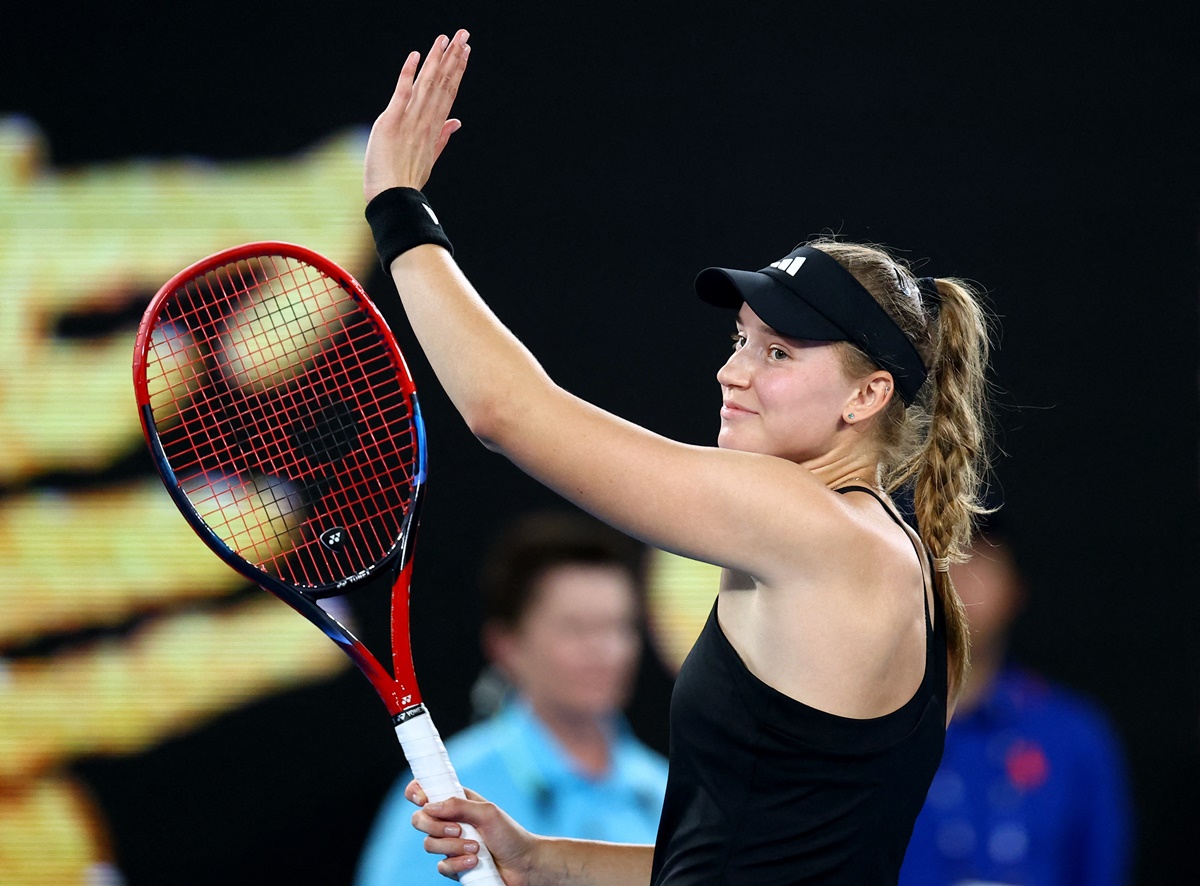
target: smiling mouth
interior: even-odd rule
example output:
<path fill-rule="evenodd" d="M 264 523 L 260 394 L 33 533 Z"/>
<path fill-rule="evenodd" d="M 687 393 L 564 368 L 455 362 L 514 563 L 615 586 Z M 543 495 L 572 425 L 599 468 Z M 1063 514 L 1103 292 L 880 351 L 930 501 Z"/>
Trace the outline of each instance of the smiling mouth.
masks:
<path fill-rule="evenodd" d="M 722 416 L 752 415 L 755 414 L 753 411 L 729 402 L 723 402 L 720 412 Z"/>

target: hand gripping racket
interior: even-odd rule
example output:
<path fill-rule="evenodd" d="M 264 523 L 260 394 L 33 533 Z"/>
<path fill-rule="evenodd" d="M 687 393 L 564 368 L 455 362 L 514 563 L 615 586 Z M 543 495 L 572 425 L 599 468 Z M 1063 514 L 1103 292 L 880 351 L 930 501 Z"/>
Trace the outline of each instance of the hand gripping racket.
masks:
<path fill-rule="evenodd" d="M 414 543 L 426 471 L 425 435 L 414 385 L 393 334 L 360 285 L 343 269 L 310 250 L 292 244 L 267 242 L 246 244 L 208 257 L 179 272 L 161 288 L 144 313 L 135 344 L 134 385 L 144 433 L 165 487 L 194 530 L 223 561 L 304 615 L 345 651 L 371 682 L 388 709 L 412 772 L 431 801 L 465 796 L 417 686 L 411 652 L 408 603 Z M 344 626 L 316 602 L 351 590 L 391 573 L 391 672 Z M 480 842 L 478 867 L 461 876 L 462 883 L 504 885 L 475 829 L 463 825 L 463 836 Z"/>

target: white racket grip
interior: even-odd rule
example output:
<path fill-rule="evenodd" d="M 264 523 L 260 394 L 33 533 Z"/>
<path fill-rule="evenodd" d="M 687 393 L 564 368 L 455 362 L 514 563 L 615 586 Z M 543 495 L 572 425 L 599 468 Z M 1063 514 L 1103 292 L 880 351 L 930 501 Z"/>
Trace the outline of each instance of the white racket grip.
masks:
<path fill-rule="evenodd" d="M 395 725 L 396 733 L 413 774 L 429 801 L 440 801 L 453 797 L 464 798 L 465 794 L 447 754 L 441 738 L 428 712 L 424 711 Z M 478 860 L 476 867 L 459 875 L 459 882 L 473 886 L 505 886 L 491 855 L 477 831 L 469 824 L 459 823 L 462 829 L 462 838 L 476 841 L 479 845 Z"/>

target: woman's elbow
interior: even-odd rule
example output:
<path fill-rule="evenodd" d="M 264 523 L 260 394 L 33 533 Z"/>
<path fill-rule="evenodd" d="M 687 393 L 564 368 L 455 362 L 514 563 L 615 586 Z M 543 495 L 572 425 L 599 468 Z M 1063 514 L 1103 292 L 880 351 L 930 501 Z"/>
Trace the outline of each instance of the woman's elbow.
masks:
<path fill-rule="evenodd" d="M 547 419 L 547 409 L 552 413 L 559 401 L 554 395 L 564 393 L 550 382 L 543 385 L 524 388 L 519 395 L 508 390 L 476 399 L 461 413 L 470 431 L 487 449 L 511 457 L 530 443 L 522 438 Z"/>
<path fill-rule="evenodd" d="M 482 401 L 471 405 L 470 410 L 463 410 L 463 417 L 471 433 L 489 450 L 504 453 L 508 410 L 500 403 L 493 401 Z"/>

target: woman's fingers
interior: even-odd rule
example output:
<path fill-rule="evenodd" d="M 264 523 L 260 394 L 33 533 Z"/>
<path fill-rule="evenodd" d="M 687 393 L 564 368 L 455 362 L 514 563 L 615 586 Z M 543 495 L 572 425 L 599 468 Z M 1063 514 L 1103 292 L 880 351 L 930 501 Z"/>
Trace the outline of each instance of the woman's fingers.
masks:
<path fill-rule="evenodd" d="M 475 867 L 478 861 L 479 843 L 474 840 L 468 840 L 427 836 L 423 845 L 427 853 L 445 856 L 437 865 L 438 873 L 454 879 L 460 874 Z"/>
<path fill-rule="evenodd" d="M 418 806 L 424 806 L 427 801 L 427 798 L 420 786 L 418 782 L 414 779 L 405 787 L 405 797 L 411 802 Z"/>
<path fill-rule="evenodd" d="M 448 117 L 465 69 L 470 49 L 467 30 L 459 30 L 452 39 L 440 34 L 423 61 L 416 51 L 407 56 L 388 106 L 376 120 L 368 140 L 364 168 L 364 196 L 368 200 L 389 187 L 423 187 L 452 134 L 461 127 L 461 121 Z"/>
<path fill-rule="evenodd" d="M 461 82 L 470 48 L 467 43 L 469 32 L 461 28 L 452 39 L 441 36 L 436 40 L 416 78 L 415 95 L 411 102 L 414 112 L 438 126 L 447 118 Z"/>
<path fill-rule="evenodd" d="M 426 834 L 423 844 L 425 851 L 431 854 L 445 856 L 437 865 L 438 872 L 444 876 L 454 879 L 460 874 L 477 866 L 480 847 L 477 840 L 462 838 L 462 829 L 456 822 L 434 817 L 419 809 L 413 814 L 412 821 L 414 828 Z M 443 803 L 433 804 L 439 815 L 453 816 L 458 812 L 457 807 Z M 409 797 L 425 806 L 425 795 L 418 789 Z"/>
<path fill-rule="evenodd" d="M 426 835 L 423 845 L 427 852 L 445 857 L 438 865 L 439 873 L 452 878 L 476 866 L 480 847 L 478 840 L 464 837 L 462 824 L 472 825 L 485 842 L 505 882 L 516 884 L 527 884 L 538 839 L 512 820 L 508 815 L 474 791 L 465 788 L 466 798 L 454 797 L 436 802 L 429 802 L 417 782 L 411 781 L 405 790 L 405 796 L 420 807 L 412 815 L 413 828 Z"/>
<path fill-rule="evenodd" d="M 408 56 L 403 65 L 392 97 L 385 111 L 400 115 L 408 105 L 412 94 L 414 80 L 420 56 L 419 52 L 413 51 Z"/>
<path fill-rule="evenodd" d="M 416 78 L 418 84 L 425 84 L 434 76 L 433 72 L 442 62 L 445 52 L 452 42 L 444 35 L 439 35 L 436 39 L 428 52 Z"/>
<path fill-rule="evenodd" d="M 437 867 L 439 874 L 450 879 L 458 880 L 460 875 L 474 868 L 478 862 L 478 856 L 474 854 L 464 855 L 446 858 L 438 862 Z"/>
<path fill-rule="evenodd" d="M 471 815 L 466 806 L 467 802 L 454 797 L 439 803 L 420 802 L 420 808 L 412 814 L 412 823 L 415 828 L 432 837 L 439 838 L 447 836 L 456 838 L 462 834 L 458 821 L 464 821 L 474 823 Z M 417 795 L 424 802 L 424 793 Z"/>
<path fill-rule="evenodd" d="M 417 781 L 414 779 L 409 782 L 405 789 L 405 797 L 416 806 L 424 806 L 428 801 L 427 797 Z M 478 802 L 487 802 L 485 798 L 475 791 L 464 786 L 463 789 L 467 799 Z"/>
<path fill-rule="evenodd" d="M 479 849 L 478 841 L 446 837 L 441 838 L 428 836 L 424 840 L 424 848 L 427 853 L 453 857 L 478 854 Z"/>
<path fill-rule="evenodd" d="M 444 124 L 440 136 L 435 144 L 434 155 L 434 163 L 439 158 L 447 143 L 450 137 L 462 127 L 461 121 L 453 117 Z"/>
<path fill-rule="evenodd" d="M 471 822 L 472 802 L 453 797 L 439 803 L 428 804 L 427 797 L 415 780 L 406 787 L 405 796 L 420 808 L 412 814 L 413 827 L 428 835 L 430 839 L 455 838 L 461 837 L 462 831 L 459 821 L 466 820 Z M 486 802 L 475 793 L 476 805 L 480 801 Z"/>

